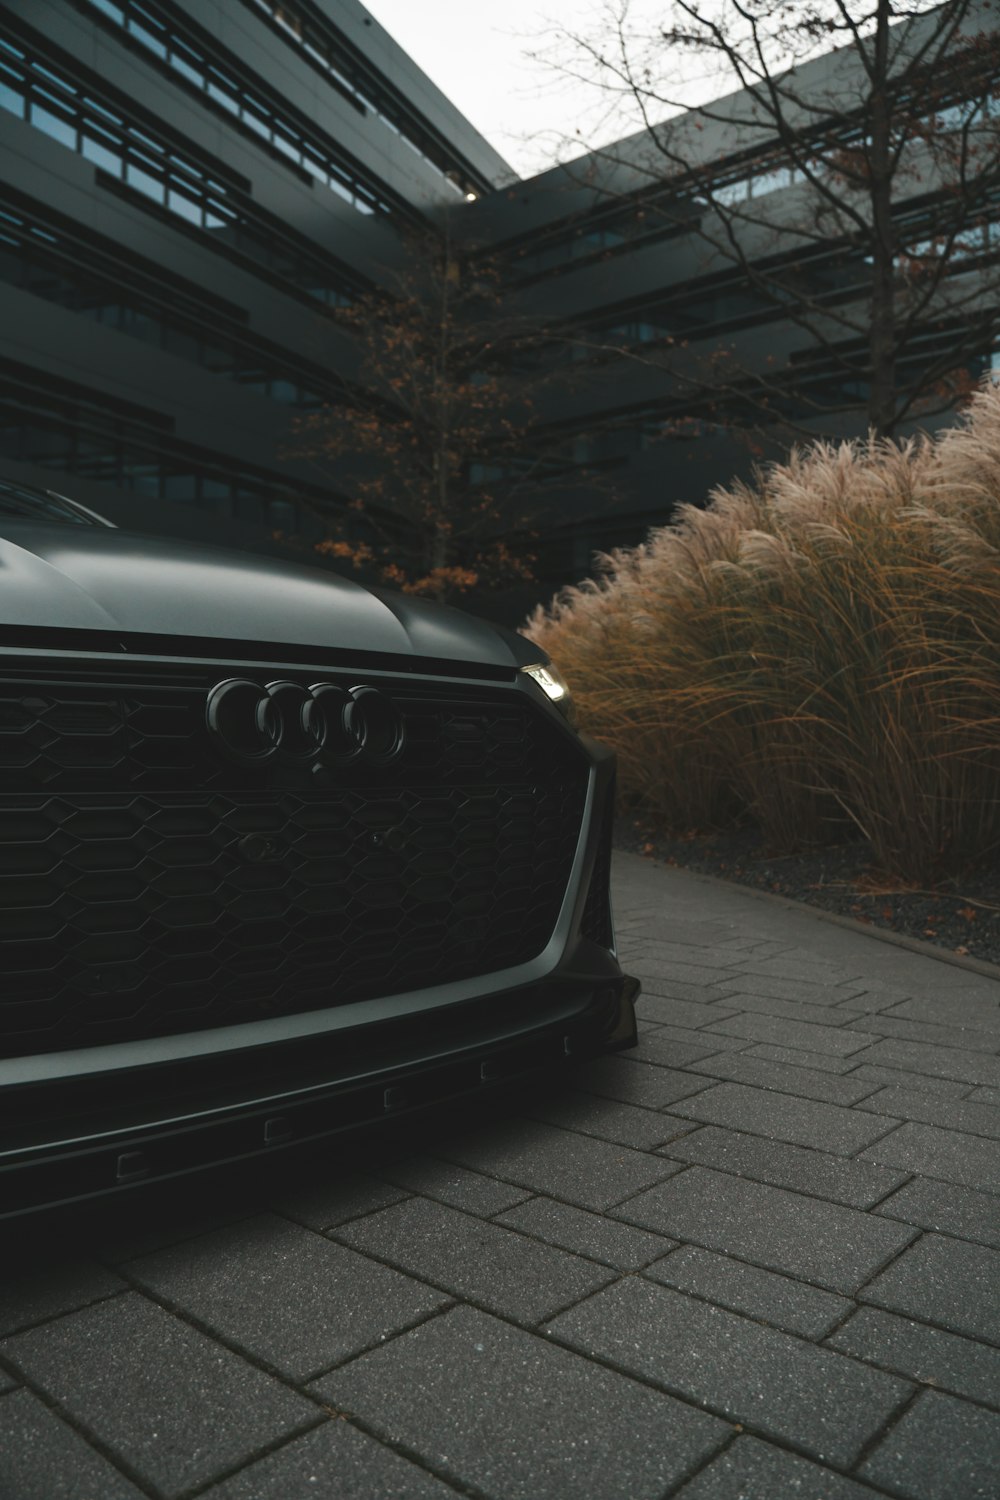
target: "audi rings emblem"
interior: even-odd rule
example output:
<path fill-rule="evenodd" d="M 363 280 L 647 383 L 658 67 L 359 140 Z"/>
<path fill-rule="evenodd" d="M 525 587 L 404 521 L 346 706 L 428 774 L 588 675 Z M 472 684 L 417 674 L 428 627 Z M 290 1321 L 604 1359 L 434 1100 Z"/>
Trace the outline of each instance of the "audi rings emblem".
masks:
<path fill-rule="evenodd" d="M 246 764 L 262 764 L 277 759 L 288 762 L 314 762 L 330 766 L 385 765 L 398 756 L 404 744 L 403 721 L 394 703 L 383 691 L 367 685 L 346 689 L 325 681 L 308 686 L 288 681 L 275 681 L 264 686 L 239 678 L 221 681 L 209 691 L 206 706 L 206 722 L 213 741 L 230 757 Z"/>

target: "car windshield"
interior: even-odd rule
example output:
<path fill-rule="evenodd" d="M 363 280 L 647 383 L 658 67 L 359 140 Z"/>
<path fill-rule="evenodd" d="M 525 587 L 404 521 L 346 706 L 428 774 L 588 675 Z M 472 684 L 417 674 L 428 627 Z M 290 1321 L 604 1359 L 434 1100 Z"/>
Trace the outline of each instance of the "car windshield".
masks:
<path fill-rule="evenodd" d="M 0 480 L 0 519 L 30 520 L 67 523 L 79 525 L 101 526 L 108 524 L 94 513 L 66 498 L 49 491 L 36 490 Z"/>

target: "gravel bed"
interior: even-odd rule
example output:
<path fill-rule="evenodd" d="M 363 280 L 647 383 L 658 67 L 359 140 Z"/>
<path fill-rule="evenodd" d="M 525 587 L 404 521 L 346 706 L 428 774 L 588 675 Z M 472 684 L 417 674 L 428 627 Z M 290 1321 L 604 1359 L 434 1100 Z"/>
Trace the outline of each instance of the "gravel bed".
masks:
<path fill-rule="evenodd" d="M 724 833 L 672 838 L 624 816 L 617 821 L 616 847 L 676 866 L 764 890 L 968 956 L 1000 966 L 1000 861 L 929 890 L 911 889 L 881 876 L 872 864 L 869 847 L 863 842 L 847 843 L 785 856 L 767 855 L 760 832 L 750 827 Z"/>

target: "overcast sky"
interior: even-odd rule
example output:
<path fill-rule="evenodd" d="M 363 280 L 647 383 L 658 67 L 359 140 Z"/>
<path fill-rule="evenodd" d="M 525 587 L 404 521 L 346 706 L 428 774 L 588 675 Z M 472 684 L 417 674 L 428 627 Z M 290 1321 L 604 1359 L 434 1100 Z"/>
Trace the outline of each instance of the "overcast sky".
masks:
<path fill-rule="evenodd" d="M 454 0 L 365 0 L 366 8 L 522 177 L 529 176 L 554 164 L 559 137 L 571 137 L 578 124 L 583 127 L 591 144 L 603 144 L 625 133 L 618 125 L 601 129 L 600 117 L 605 112 L 599 97 L 584 86 L 558 77 L 525 54 L 549 48 L 558 25 L 583 33 L 596 26 L 603 7 L 599 0 Z M 638 16 L 663 8 L 652 0 L 633 0 L 633 12 Z M 575 154 L 563 147 L 562 158 Z"/>

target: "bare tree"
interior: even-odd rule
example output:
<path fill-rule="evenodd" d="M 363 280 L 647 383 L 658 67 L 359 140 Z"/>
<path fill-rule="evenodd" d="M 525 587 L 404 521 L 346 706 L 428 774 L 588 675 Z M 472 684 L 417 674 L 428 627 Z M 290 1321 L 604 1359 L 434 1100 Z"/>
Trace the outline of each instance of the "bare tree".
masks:
<path fill-rule="evenodd" d="M 517 434 L 530 417 L 530 399 L 503 372 L 518 340 L 502 316 L 498 268 L 483 259 L 472 269 L 453 243 L 447 222 L 441 232 L 412 233 L 404 243 L 402 263 L 385 275 L 383 285 L 336 312 L 337 320 L 355 346 L 359 375 L 347 399 L 298 419 L 295 452 L 332 471 L 339 489 L 350 497 L 344 517 L 316 547 L 322 553 L 342 557 L 404 590 L 443 598 L 475 586 L 531 576 L 528 525 L 518 508 L 519 475 L 513 470 Z"/>
<path fill-rule="evenodd" d="M 592 350 L 654 363 L 670 372 L 685 400 L 815 433 L 862 415 L 880 435 L 952 407 L 972 389 L 1000 333 L 1000 30 L 993 0 L 952 0 L 935 7 L 913 0 L 667 0 L 665 21 L 643 34 L 624 0 L 608 8 L 603 35 L 564 35 L 559 68 L 589 80 L 630 108 L 643 128 L 613 147 L 602 147 L 568 168 L 604 194 L 626 246 L 669 228 L 701 246 L 696 283 L 710 290 L 738 280 L 744 295 L 743 327 L 779 320 L 793 333 L 759 355 L 768 340 L 741 333 L 738 316 L 724 337 L 682 322 L 650 344 L 593 339 Z M 687 108 L 694 77 L 719 93 L 714 102 Z"/>
<path fill-rule="evenodd" d="M 608 501 L 611 488 L 559 458 L 567 439 L 540 429 L 534 415 L 535 399 L 551 377 L 535 356 L 553 341 L 542 320 L 517 312 L 505 288 L 505 267 L 487 248 L 456 242 L 448 214 L 437 228 L 405 237 L 398 266 L 384 269 L 380 286 L 334 314 L 356 349 L 357 377 L 344 399 L 298 419 L 292 452 L 319 465 L 349 499 L 339 520 L 324 516 L 328 535 L 315 545 L 320 553 L 346 561 L 401 590 L 443 599 L 479 588 L 505 587 L 533 580 L 537 528 L 559 491 L 561 469 L 578 497 L 591 489 Z"/>

